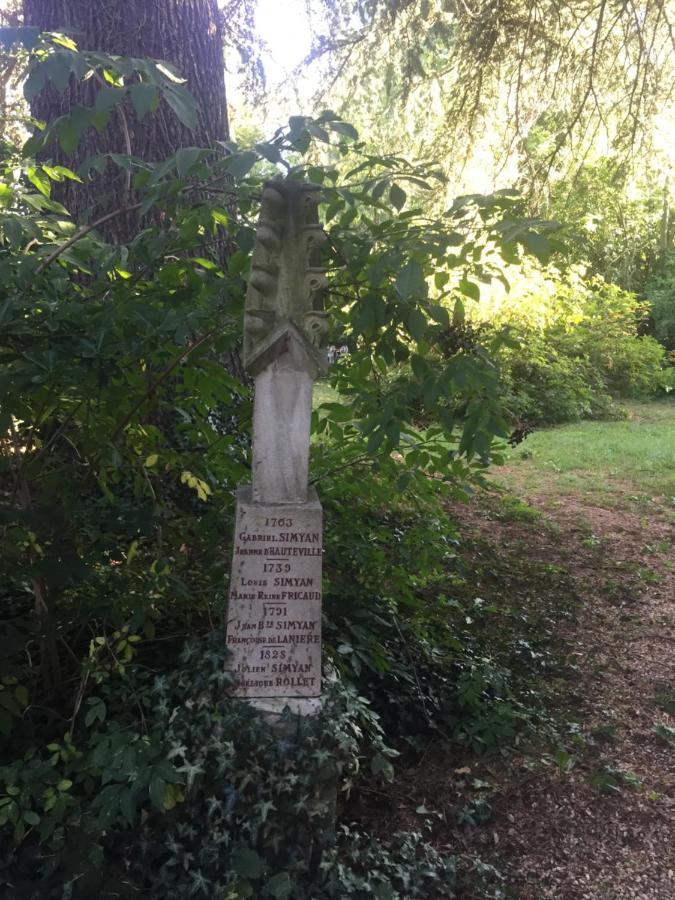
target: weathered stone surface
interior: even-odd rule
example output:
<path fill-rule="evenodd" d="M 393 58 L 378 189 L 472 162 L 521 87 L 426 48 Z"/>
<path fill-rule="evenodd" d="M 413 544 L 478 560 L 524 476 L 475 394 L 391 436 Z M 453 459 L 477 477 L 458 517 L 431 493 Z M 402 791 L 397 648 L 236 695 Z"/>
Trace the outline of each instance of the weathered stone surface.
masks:
<path fill-rule="evenodd" d="M 321 689 L 321 587 L 322 565 L 322 508 L 313 489 L 307 502 L 295 505 L 253 502 L 250 487 L 239 488 L 230 587 L 227 629 L 227 647 L 231 654 L 229 666 L 239 682 L 234 695 L 244 697 L 319 697 Z"/>
<path fill-rule="evenodd" d="M 326 285 L 325 269 L 321 265 L 321 245 L 327 238 L 318 220 L 319 186 L 289 178 L 268 181 L 263 190 L 259 223 L 256 235 L 247 294 L 244 333 L 244 364 L 253 377 L 265 368 L 279 351 L 279 338 L 292 331 L 299 340 L 305 344 L 307 354 L 314 357 L 314 364 L 325 370 L 325 357 L 317 350 L 328 329 L 327 314 L 324 308 Z"/>
<path fill-rule="evenodd" d="M 303 345 L 291 339 L 282 353 L 278 356 L 256 377 L 253 425 L 252 476 L 253 500 L 257 502 L 280 503 L 304 503 L 307 499 L 308 486 L 309 438 L 312 407 L 313 372 L 308 370 L 308 362 Z"/>

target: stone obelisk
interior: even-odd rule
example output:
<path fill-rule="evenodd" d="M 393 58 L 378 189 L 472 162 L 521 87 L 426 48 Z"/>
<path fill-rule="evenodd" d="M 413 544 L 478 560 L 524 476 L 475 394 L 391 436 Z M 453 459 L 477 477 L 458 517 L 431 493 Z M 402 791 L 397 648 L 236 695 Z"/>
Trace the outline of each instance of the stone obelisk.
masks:
<path fill-rule="evenodd" d="M 319 347 L 329 327 L 324 306 L 326 283 L 320 247 L 326 236 L 318 220 L 319 187 L 289 178 L 265 183 L 246 302 L 244 333 L 244 365 L 255 381 L 251 486 L 242 486 L 238 492 L 227 623 L 227 646 L 231 655 L 228 664 L 238 681 L 233 695 L 251 699 L 262 710 L 274 713 L 288 706 L 297 713 L 310 713 L 320 707 L 321 665 L 322 509 L 314 489 L 307 486 L 313 382 L 327 367 L 325 352 Z"/>

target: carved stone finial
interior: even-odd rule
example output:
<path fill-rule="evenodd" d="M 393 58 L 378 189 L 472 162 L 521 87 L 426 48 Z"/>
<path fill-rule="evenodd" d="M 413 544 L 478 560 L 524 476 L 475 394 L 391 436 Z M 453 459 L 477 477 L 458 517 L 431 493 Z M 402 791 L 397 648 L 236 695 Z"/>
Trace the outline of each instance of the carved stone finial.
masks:
<path fill-rule="evenodd" d="M 260 215 L 253 253 L 246 303 L 244 331 L 244 365 L 252 376 L 258 374 L 283 351 L 291 337 L 302 344 L 317 374 L 325 372 L 326 363 L 319 347 L 328 330 L 327 314 L 324 309 L 327 284 L 320 248 L 326 237 L 318 218 L 320 187 L 288 178 L 266 182 L 263 190 Z"/>

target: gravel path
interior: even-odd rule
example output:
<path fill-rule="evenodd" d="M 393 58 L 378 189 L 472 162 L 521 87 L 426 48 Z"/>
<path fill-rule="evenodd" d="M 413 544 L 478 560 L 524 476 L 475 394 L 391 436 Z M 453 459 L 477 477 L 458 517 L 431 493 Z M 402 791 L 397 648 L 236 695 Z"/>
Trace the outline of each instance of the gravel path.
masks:
<path fill-rule="evenodd" d="M 576 498 L 529 498 L 530 504 L 543 510 L 556 527 L 557 539 L 538 534 L 538 550 L 571 573 L 582 604 L 579 614 L 568 635 L 580 677 L 576 688 L 585 722 L 576 740 L 580 750 L 555 771 L 540 772 L 528 778 L 517 777 L 517 759 L 502 789 L 490 829 L 515 897 L 531 900 L 675 900 L 675 746 L 656 730 L 675 727 L 675 651 L 675 533 L 672 512 L 657 508 L 646 512 L 591 506 Z"/>

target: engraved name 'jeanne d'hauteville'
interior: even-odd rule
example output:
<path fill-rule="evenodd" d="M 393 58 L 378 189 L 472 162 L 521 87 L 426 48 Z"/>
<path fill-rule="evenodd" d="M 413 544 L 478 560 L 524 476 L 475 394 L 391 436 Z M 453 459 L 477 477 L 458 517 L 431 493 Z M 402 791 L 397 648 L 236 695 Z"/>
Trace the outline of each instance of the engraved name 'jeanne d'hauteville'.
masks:
<path fill-rule="evenodd" d="M 257 547 L 242 547 L 236 544 L 235 549 L 235 556 L 259 556 L 284 558 L 295 557 L 322 557 L 322 552 L 321 547 L 295 546 Z"/>

